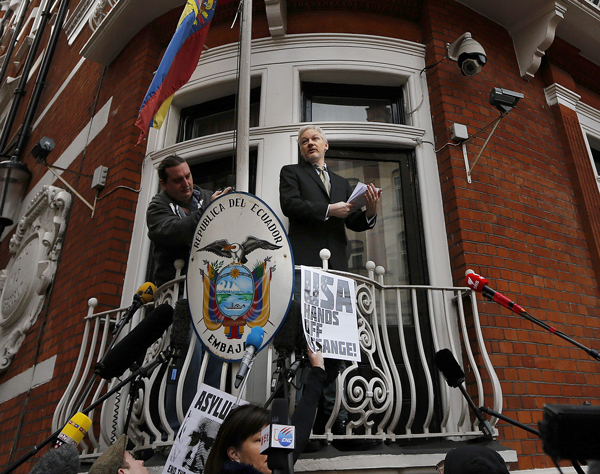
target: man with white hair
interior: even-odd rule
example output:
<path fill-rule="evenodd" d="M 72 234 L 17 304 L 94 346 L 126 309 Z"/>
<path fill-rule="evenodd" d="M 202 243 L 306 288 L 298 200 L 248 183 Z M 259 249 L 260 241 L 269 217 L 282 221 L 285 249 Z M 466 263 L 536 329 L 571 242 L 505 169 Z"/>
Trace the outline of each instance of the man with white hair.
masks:
<path fill-rule="evenodd" d="M 348 271 L 348 240 L 346 234 L 346 228 L 359 233 L 375 227 L 377 208 L 381 198 L 381 190 L 377 190 L 373 184 L 369 184 L 366 193 L 366 206 L 364 211 L 347 202 L 352 193 L 352 189 L 348 180 L 332 172 L 325 163 L 325 152 L 330 148 L 325 133 L 319 126 L 307 125 L 299 129 L 298 140 L 301 155 L 303 159 L 299 164 L 283 166 L 280 173 L 280 203 L 282 211 L 289 219 L 289 229 L 288 234 L 294 257 L 295 265 L 322 267 L 320 251 L 325 248 L 332 252 L 328 264 L 329 268 L 342 271 Z M 326 422 L 332 412 L 336 395 L 335 377 L 339 369 L 343 369 L 345 363 L 338 361 L 333 364 L 326 364 L 328 377 L 314 427 L 314 433 L 322 433 Z M 349 415 L 342 406 L 332 427 L 333 434 L 344 434 Z M 298 280 L 295 291 L 298 299 L 300 291 Z"/>
<path fill-rule="evenodd" d="M 302 160 L 300 164 L 283 166 L 280 173 L 280 202 L 283 213 L 289 218 L 290 224 L 288 233 L 296 265 L 321 266 L 320 249 L 327 248 L 331 253 L 329 268 L 344 271 L 348 271 L 348 256 L 346 228 L 358 232 L 365 231 L 374 227 L 376 220 L 377 206 L 381 199 L 381 191 L 376 189 L 372 183 L 367 186 L 365 210 L 357 209 L 354 204 L 346 203 L 352 191 L 348 180 L 332 172 L 325 163 L 325 152 L 330 148 L 325 134 L 319 126 L 307 125 L 299 130 L 298 139 Z"/>

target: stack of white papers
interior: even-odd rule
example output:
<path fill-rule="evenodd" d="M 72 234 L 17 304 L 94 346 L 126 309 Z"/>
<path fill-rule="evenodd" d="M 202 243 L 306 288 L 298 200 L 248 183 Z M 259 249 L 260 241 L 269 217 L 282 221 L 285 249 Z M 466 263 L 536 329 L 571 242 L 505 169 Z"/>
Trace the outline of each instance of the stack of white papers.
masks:
<path fill-rule="evenodd" d="M 350 197 L 346 203 L 352 203 L 356 205 L 356 206 L 360 208 L 366 205 L 366 197 L 365 195 L 367 191 L 368 187 L 365 183 L 359 182 L 356 186 Z M 375 188 L 378 193 L 381 188 Z"/>

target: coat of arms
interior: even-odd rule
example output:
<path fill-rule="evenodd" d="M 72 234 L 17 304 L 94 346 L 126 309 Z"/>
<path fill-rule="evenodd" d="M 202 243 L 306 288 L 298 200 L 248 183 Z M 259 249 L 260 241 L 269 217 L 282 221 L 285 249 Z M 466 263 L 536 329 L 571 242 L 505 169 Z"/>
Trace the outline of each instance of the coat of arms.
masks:
<path fill-rule="evenodd" d="M 250 329 L 257 326 L 261 327 L 265 333 L 264 347 L 274 335 L 283 321 L 292 297 L 294 274 L 293 258 L 285 230 L 276 215 L 261 199 L 249 194 L 236 192 L 225 195 L 214 201 L 204 212 L 196 229 L 187 274 L 187 292 L 196 333 L 207 349 L 220 358 L 234 361 L 241 359 L 245 348 L 245 341 Z"/>
<path fill-rule="evenodd" d="M 199 250 L 211 252 L 217 255 L 230 258 L 231 263 L 226 266 L 224 260 L 212 262 L 204 260 L 206 267 L 202 272 L 204 299 L 204 303 L 202 311 L 205 323 L 208 329 L 213 331 L 223 326 L 225 334 L 228 339 L 240 339 L 244 331 L 244 326 L 252 327 L 257 326 L 263 327 L 268 321 L 270 313 L 269 299 L 270 295 L 270 283 L 276 266 L 270 264 L 271 256 L 255 263 L 252 270 L 243 264 L 248 262 L 246 255 L 256 249 L 273 250 L 281 248 L 281 246 L 252 236 L 247 236 L 243 244 L 230 244 L 225 238 L 215 241 Z"/>

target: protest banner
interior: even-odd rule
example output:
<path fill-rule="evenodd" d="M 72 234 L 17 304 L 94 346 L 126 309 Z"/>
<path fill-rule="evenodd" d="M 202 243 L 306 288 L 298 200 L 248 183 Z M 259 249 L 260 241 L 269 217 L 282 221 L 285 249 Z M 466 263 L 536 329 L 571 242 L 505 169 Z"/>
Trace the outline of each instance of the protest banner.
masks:
<path fill-rule="evenodd" d="M 313 352 L 321 350 L 324 358 L 329 358 L 359 362 L 361 358 L 358 334 L 355 295 L 355 284 L 354 280 L 336 275 L 310 267 L 301 266 L 302 310 L 302 323 L 305 336 L 309 346 Z"/>
<path fill-rule="evenodd" d="M 231 410 L 236 407 L 236 397 L 202 383 L 183 421 L 175 439 L 166 463 L 163 469 L 163 474 L 199 474 L 203 472 L 205 463 L 220 426 Z M 248 404 L 243 401 L 239 405 Z"/>

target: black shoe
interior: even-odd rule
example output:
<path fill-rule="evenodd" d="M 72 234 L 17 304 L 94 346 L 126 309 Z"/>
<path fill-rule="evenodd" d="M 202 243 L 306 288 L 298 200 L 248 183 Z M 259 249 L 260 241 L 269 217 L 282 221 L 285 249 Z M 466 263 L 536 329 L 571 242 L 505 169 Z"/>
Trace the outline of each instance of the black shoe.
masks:
<path fill-rule="evenodd" d="M 331 430 L 333 435 L 345 435 L 346 433 L 346 421 L 340 420 L 341 419 L 336 419 L 336 420 L 333 424 Z"/>
<path fill-rule="evenodd" d="M 319 451 L 322 447 L 323 446 L 321 442 L 321 440 L 313 439 L 309 440 L 303 451 L 303 453 L 313 453 Z"/>

